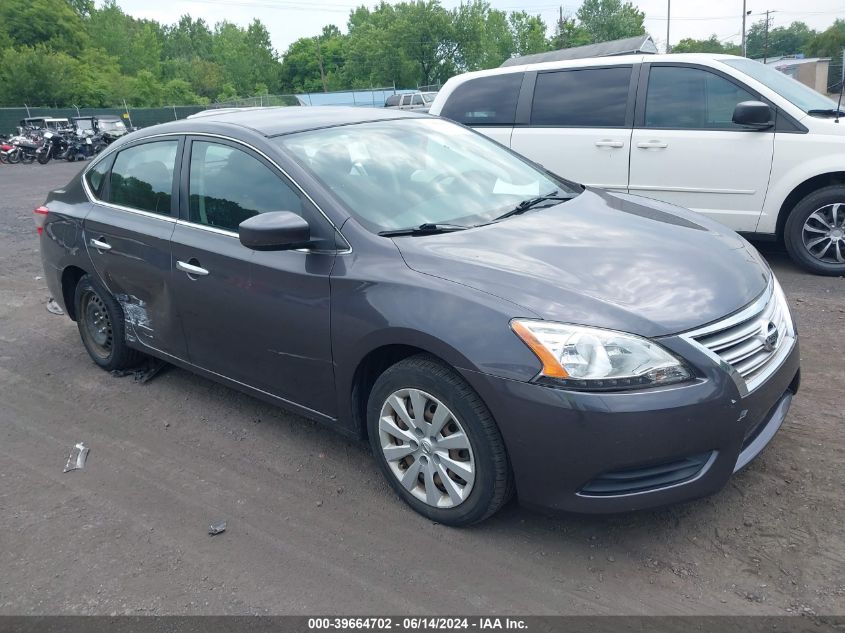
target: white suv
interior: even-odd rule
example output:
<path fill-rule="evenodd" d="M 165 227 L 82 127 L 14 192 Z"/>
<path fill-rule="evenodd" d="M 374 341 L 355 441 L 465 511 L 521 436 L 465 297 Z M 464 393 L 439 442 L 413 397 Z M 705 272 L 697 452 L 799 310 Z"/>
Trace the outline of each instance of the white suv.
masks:
<path fill-rule="evenodd" d="M 449 80 L 437 96 L 429 112 L 469 125 L 556 173 L 587 185 L 630 192 L 691 208 L 755 238 L 783 239 L 792 258 L 805 269 L 819 274 L 845 275 L 845 116 L 837 123 L 835 102 L 771 68 L 749 59 L 728 55 L 672 54 L 597 58 L 506 67 L 460 75 Z"/>

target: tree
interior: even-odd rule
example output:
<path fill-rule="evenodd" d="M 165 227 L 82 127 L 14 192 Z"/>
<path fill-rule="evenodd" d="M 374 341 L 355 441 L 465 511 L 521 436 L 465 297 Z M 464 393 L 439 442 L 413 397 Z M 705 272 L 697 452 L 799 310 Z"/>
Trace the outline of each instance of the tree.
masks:
<path fill-rule="evenodd" d="M 746 36 L 747 57 L 758 58 L 801 54 L 816 35 L 805 23 L 796 21 L 791 23 L 788 27 L 778 27 L 770 29 L 768 35 L 768 47 L 766 47 L 766 20 L 762 19 L 751 25 Z"/>
<path fill-rule="evenodd" d="M 716 34 L 712 34 L 708 39 L 698 40 L 691 38 L 684 38 L 671 48 L 673 53 L 719 53 L 741 55 L 741 46 L 729 43 L 725 44 L 718 39 Z"/>
<path fill-rule="evenodd" d="M 643 24 L 645 14 L 637 9 L 634 5 L 627 1 L 623 4 L 621 0 L 585 0 L 576 13 L 580 28 L 584 29 L 589 36 L 590 44 L 646 34 Z"/>
<path fill-rule="evenodd" d="M 592 38 L 587 29 L 577 23 L 574 18 L 564 18 L 558 21 L 557 29 L 552 41 L 552 47 L 555 49 L 562 49 L 586 45 L 592 43 Z"/>
<path fill-rule="evenodd" d="M 816 57 L 830 57 L 836 60 L 841 60 L 845 43 L 845 19 L 836 19 L 832 26 L 820 33 L 818 33 L 809 41 L 805 47 L 805 52 L 809 55 Z"/>
<path fill-rule="evenodd" d="M 42 45 L 51 50 L 76 55 L 80 54 L 88 42 L 85 26 L 81 16 L 64 0 L 1 0 L 0 5 L 0 28 L 6 33 L 4 38 L 14 46 L 32 47 Z"/>
<path fill-rule="evenodd" d="M 524 11 L 514 11 L 509 15 L 508 20 L 513 39 L 513 55 L 524 55 L 542 52 L 549 50 L 549 43 L 546 37 L 546 24 L 539 15 L 530 15 Z"/>

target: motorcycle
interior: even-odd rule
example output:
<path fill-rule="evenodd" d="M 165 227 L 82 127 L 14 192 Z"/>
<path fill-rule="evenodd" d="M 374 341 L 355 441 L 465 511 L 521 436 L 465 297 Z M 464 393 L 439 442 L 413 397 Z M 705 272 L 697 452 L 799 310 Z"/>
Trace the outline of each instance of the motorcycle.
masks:
<path fill-rule="evenodd" d="M 60 134 L 48 130 L 44 132 L 42 145 L 38 148 L 36 153 L 38 162 L 43 165 L 48 163 L 53 158 L 58 160 L 66 157 L 69 146 L 68 141 Z"/>
<path fill-rule="evenodd" d="M 79 138 L 78 136 L 67 141 L 69 146 L 65 155 L 65 158 L 69 163 L 77 160 L 84 160 L 94 155 L 93 143 L 90 137 Z"/>

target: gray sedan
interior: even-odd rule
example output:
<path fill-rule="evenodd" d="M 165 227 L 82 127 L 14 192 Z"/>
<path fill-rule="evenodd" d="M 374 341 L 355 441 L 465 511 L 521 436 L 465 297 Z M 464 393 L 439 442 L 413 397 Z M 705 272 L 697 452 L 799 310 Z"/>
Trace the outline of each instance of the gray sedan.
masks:
<path fill-rule="evenodd" d="M 687 210 L 626 194 L 587 188 L 559 177 L 467 128 L 429 116 L 385 109 L 293 108 L 229 112 L 152 127 L 122 137 L 35 212 L 47 282 L 77 326 L 92 360 L 106 370 L 129 368 L 151 355 L 323 422 L 329 427 L 368 441 L 385 476 L 400 497 L 418 512 L 442 524 L 465 525 L 489 517 L 515 494 L 523 504 L 568 511 L 619 512 L 681 501 L 715 492 L 763 449 L 783 422 L 799 381 L 798 342 L 790 311 L 775 277 L 753 247 L 733 232 Z"/>

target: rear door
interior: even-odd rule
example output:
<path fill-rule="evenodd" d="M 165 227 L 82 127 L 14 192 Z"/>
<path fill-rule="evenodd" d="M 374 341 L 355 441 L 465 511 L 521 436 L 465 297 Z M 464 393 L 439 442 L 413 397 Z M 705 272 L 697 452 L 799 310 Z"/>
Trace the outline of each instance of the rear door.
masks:
<path fill-rule="evenodd" d="M 514 72 L 471 79 L 458 85 L 448 97 L 439 115 L 471 127 L 504 145 L 509 146 L 514 126 L 524 73 Z"/>
<path fill-rule="evenodd" d="M 733 111 L 738 102 L 761 99 L 759 95 L 730 76 L 702 66 L 664 63 L 652 63 L 645 66 L 640 86 L 635 128 L 633 132 L 630 173 L 630 192 L 680 205 L 708 215 L 737 231 L 755 231 L 768 186 L 774 148 L 774 127 L 761 131 L 747 129 L 732 122 Z"/>
<path fill-rule="evenodd" d="M 94 267 L 101 280 L 122 306 L 126 322 L 126 336 L 130 340 L 180 358 L 185 357 L 185 344 L 178 313 L 174 308 L 170 276 L 170 239 L 174 230 L 178 205 L 178 187 L 176 175 L 183 142 L 178 135 L 147 140 L 141 140 L 123 148 L 114 156 L 107 172 L 100 179 L 86 178 L 86 185 L 95 202 L 84 221 L 85 244 Z M 99 164 L 90 169 L 87 176 L 98 171 Z"/>
<path fill-rule="evenodd" d="M 537 72 L 531 103 L 530 117 L 527 125 L 516 125 L 510 141 L 512 149 L 543 165 L 547 169 L 564 177 L 588 185 L 626 191 L 628 184 L 628 165 L 634 109 L 637 67 L 629 64 L 603 67 L 577 68 Z"/>
<path fill-rule="evenodd" d="M 271 162 L 254 150 L 230 140 L 199 136 L 190 138 L 185 157 L 181 187 L 183 193 L 182 214 L 172 238 L 174 289 L 179 310 L 183 313 L 190 361 L 199 367 L 333 417 L 337 405 L 325 394 L 335 392 L 331 357 L 329 276 L 336 254 L 335 231 L 328 221 Z M 306 250 L 255 252 L 240 243 L 237 232 L 240 222 L 259 213 L 284 210 L 296 213 L 308 220 L 315 246 Z"/>

